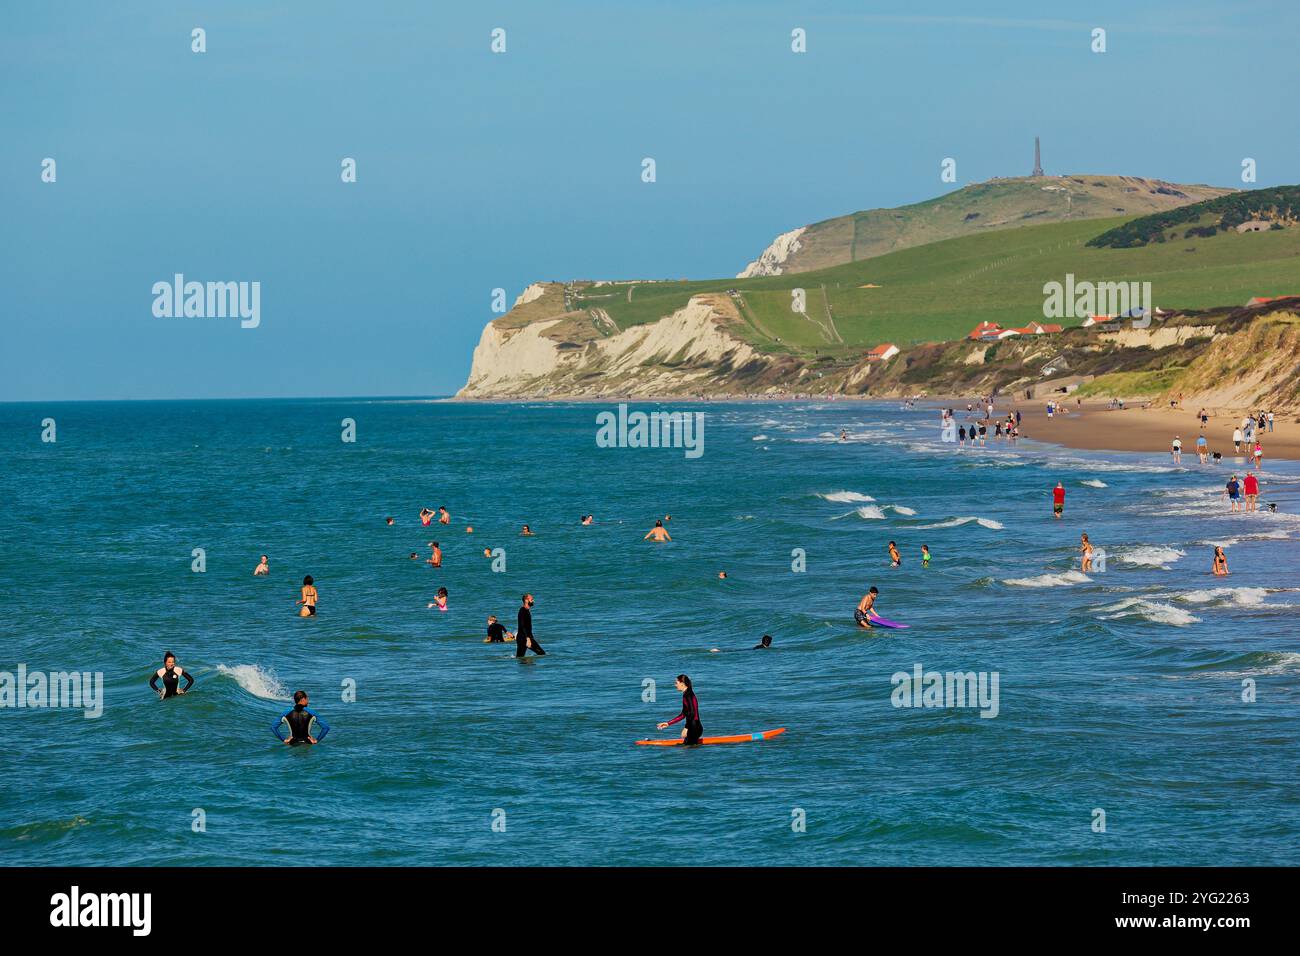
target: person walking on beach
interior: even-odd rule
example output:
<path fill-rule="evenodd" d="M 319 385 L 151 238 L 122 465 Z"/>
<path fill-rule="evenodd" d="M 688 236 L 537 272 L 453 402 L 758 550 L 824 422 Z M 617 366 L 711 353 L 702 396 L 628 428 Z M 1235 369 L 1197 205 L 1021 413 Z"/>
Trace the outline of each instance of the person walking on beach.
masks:
<path fill-rule="evenodd" d="M 685 721 L 682 735 L 685 745 L 697 745 L 703 736 L 703 727 L 700 718 L 699 707 L 690 678 L 684 674 L 679 674 L 676 679 L 675 687 L 683 694 L 681 714 L 669 721 L 661 722 L 656 727 L 663 730 L 680 721 Z"/>
<path fill-rule="evenodd" d="M 152 690 L 159 694 L 160 699 L 168 699 L 186 693 L 194 683 L 194 677 L 177 665 L 176 658 L 172 652 L 166 651 L 164 657 L 164 666 L 153 674 L 149 681 L 149 685 Z M 182 689 L 178 684 L 182 678 L 186 681 L 185 685 Z M 157 685 L 161 679 L 162 689 Z"/>
<path fill-rule="evenodd" d="M 522 658 L 526 656 L 527 650 L 531 648 L 537 656 L 544 656 L 545 652 L 533 635 L 531 610 L 535 602 L 530 592 L 522 595 L 521 604 L 517 617 L 517 628 L 515 633 L 516 647 L 515 658 Z"/>
<path fill-rule="evenodd" d="M 1171 454 L 1175 464 L 1181 464 L 1181 456 L 1182 444 L 1180 436 L 1176 436 L 1172 443 Z"/>
<path fill-rule="evenodd" d="M 1199 460 L 1201 464 L 1206 464 L 1208 455 L 1208 444 L 1205 435 L 1202 434 L 1198 436 L 1196 443 L 1196 448 Z"/>
<path fill-rule="evenodd" d="M 1229 574 L 1228 564 L 1223 546 L 1216 546 L 1214 550 L 1212 567 L 1213 573 L 1217 576 L 1225 576 Z"/>
<path fill-rule="evenodd" d="M 1245 511 L 1254 513 L 1257 509 L 1256 504 L 1259 491 L 1258 480 L 1252 472 L 1247 472 L 1244 481 Z"/>
<path fill-rule="evenodd" d="M 1232 437 L 1236 454 L 1240 455 L 1241 451 L 1241 446 L 1243 439 L 1243 434 L 1240 427 L 1236 427 L 1233 432 Z"/>
<path fill-rule="evenodd" d="M 1230 502 L 1230 512 L 1240 512 L 1241 496 L 1240 484 L 1236 475 L 1234 473 L 1226 483 L 1224 495 Z"/>
<path fill-rule="evenodd" d="M 1062 518 L 1065 500 L 1065 490 L 1062 483 L 1058 481 L 1053 491 L 1053 512 L 1054 518 L 1058 519 Z"/>
<path fill-rule="evenodd" d="M 318 592 L 314 585 L 314 578 L 310 575 L 306 575 L 303 580 L 300 599 L 295 603 L 302 606 L 298 616 L 304 617 L 316 615 L 316 607 L 318 599 Z"/>
<path fill-rule="evenodd" d="M 1256 441 L 1253 452 L 1253 456 L 1256 470 L 1262 470 L 1262 462 L 1263 454 L 1262 445 L 1260 442 Z"/>
<path fill-rule="evenodd" d="M 1274 431 L 1274 412 L 1270 410 L 1267 414 L 1267 431 L 1271 433 Z"/>

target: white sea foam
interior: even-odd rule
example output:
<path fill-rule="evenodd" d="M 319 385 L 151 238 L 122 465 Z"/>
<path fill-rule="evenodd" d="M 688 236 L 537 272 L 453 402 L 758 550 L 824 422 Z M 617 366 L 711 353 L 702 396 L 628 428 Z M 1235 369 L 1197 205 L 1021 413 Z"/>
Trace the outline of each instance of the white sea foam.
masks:
<path fill-rule="evenodd" d="M 971 516 L 955 518 L 929 525 L 917 526 L 917 530 L 939 529 L 960 526 L 974 521 L 983 527 L 993 530 L 1000 530 L 1004 528 L 1003 524 L 993 519 Z"/>
<path fill-rule="evenodd" d="M 883 511 L 879 506 L 873 505 L 864 505 L 855 509 L 855 513 L 860 517 L 864 519 L 883 519 L 886 517 Z"/>
<path fill-rule="evenodd" d="M 1185 551 L 1167 547 L 1151 546 L 1144 546 L 1125 551 L 1119 554 L 1119 559 L 1125 563 L 1151 567 L 1157 567 L 1168 570 L 1169 565 L 1185 555 Z"/>
<path fill-rule="evenodd" d="M 1105 488 L 1109 486 L 1106 483 L 1098 479 L 1083 479 L 1080 484 L 1096 488 Z"/>
<path fill-rule="evenodd" d="M 821 494 L 817 495 L 825 500 L 840 503 L 863 502 L 874 502 L 875 500 L 872 496 L 852 491 L 843 490 L 830 493 Z"/>
<path fill-rule="evenodd" d="M 1192 603 L 1212 603 L 1244 607 L 1255 607 L 1263 605 L 1269 593 L 1269 589 L 1258 587 L 1217 587 L 1219 588 L 1199 589 L 1177 595 L 1178 599 Z"/>
<path fill-rule="evenodd" d="M 1006 579 L 1002 583 L 1013 586 L 1037 588 L 1061 586 L 1070 586 L 1080 583 L 1089 583 L 1093 580 L 1082 572 L 1071 570 L 1065 572 L 1055 573 L 1046 573 L 1035 577 Z"/>
<path fill-rule="evenodd" d="M 765 434 L 761 434 L 753 437 L 751 440 L 754 441 L 763 441 L 768 440 L 768 436 Z"/>
<path fill-rule="evenodd" d="M 911 508 L 899 505 L 887 505 L 884 507 L 891 509 L 898 514 L 906 516 L 913 516 L 917 514 L 916 510 Z"/>
<path fill-rule="evenodd" d="M 1186 610 L 1171 605 L 1139 598 L 1129 598 L 1112 605 L 1099 608 L 1104 619 L 1119 619 L 1129 617 L 1139 617 L 1152 622 L 1176 626 L 1186 626 L 1201 621 Z"/>
<path fill-rule="evenodd" d="M 220 663 L 217 667 L 218 673 L 233 679 L 247 692 L 259 698 L 270 700 L 290 700 L 290 694 L 288 690 L 271 671 L 254 664 L 241 664 L 229 666 Z"/>
<path fill-rule="evenodd" d="M 1196 542 L 1197 545 L 1210 547 L 1219 546 L 1226 548 L 1233 546 L 1245 541 L 1268 540 L 1278 540 L 1290 538 L 1290 534 L 1286 530 L 1279 529 L 1271 531 L 1244 535 L 1237 537 L 1204 540 Z"/>
<path fill-rule="evenodd" d="M 1059 469 L 1082 471 L 1125 473 L 1159 474 L 1188 470 L 1179 467 L 1134 464 L 1067 457 L 1049 459 L 1049 464 Z"/>

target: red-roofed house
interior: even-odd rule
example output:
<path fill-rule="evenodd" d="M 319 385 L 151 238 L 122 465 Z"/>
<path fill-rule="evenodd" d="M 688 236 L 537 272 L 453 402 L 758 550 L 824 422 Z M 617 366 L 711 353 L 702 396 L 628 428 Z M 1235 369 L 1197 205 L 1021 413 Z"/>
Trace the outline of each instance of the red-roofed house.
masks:
<path fill-rule="evenodd" d="M 1248 301 L 1247 306 L 1254 306 L 1266 304 L 1270 302 L 1277 301 L 1283 299 L 1297 297 L 1295 296 L 1274 296 L 1272 297 L 1253 297 Z"/>
<path fill-rule="evenodd" d="M 1089 315 L 1082 324 L 1082 327 L 1086 328 L 1114 321 L 1115 316 L 1107 315 Z"/>
<path fill-rule="evenodd" d="M 1025 335 L 1048 334 L 1058 333 L 1064 330 L 1060 324 L 1046 324 L 1035 322 L 1031 322 L 1028 326 L 1012 330 L 1017 333 Z"/>
<path fill-rule="evenodd" d="M 997 339 L 1002 336 L 1003 330 L 996 323 L 988 321 L 981 321 L 968 336 L 969 339 L 978 341 L 983 340 Z"/>
<path fill-rule="evenodd" d="M 897 355 L 900 351 L 897 346 L 891 343 L 879 345 L 868 351 L 866 357 L 868 361 L 885 361 Z"/>

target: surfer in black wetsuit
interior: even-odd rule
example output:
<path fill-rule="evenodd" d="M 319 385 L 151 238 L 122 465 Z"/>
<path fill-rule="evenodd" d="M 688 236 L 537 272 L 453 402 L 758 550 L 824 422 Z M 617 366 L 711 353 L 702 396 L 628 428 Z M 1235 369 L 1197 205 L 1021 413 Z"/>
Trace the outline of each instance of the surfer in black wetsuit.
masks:
<path fill-rule="evenodd" d="M 489 615 L 487 619 L 487 637 L 483 638 L 485 643 L 505 643 L 508 638 L 514 638 L 499 622 L 495 615 Z"/>
<path fill-rule="evenodd" d="M 517 629 L 515 634 L 516 646 L 515 658 L 524 658 L 528 649 L 532 649 L 537 656 L 544 656 L 545 652 L 533 636 L 532 627 L 531 609 L 535 603 L 532 594 L 524 594 L 522 598 L 522 605 L 518 612 L 517 623 Z"/>
<path fill-rule="evenodd" d="M 772 645 L 772 639 L 770 635 L 763 635 L 759 644 L 755 645 L 752 649 L 770 649 Z"/>
<path fill-rule="evenodd" d="M 682 712 L 670 721 L 658 723 L 658 729 L 663 730 L 675 723 L 686 720 L 682 734 L 685 745 L 694 745 L 699 743 L 703 735 L 703 727 L 700 719 L 698 702 L 693 690 L 690 678 L 683 673 L 676 677 L 676 688 L 683 693 Z"/>
<path fill-rule="evenodd" d="M 305 691 L 300 690 L 293 693 L 294 707 L 282 714 L 273 724 L 272 732 L 283 743 L 289 745 L 316 744 L 323 740 L 329 731 L 328 725 L 316 715 L 308 709 L 309 698 Z M 281 735 L 280 728 L 287 724 L 291 735 L 287 738 Z M 313 721 L 319 725 L 320 731 L 316 737 L 311 734 Z"/>
<path fill-rule="evenodd" d="M 149 684 L 152 690 L 160 694 L 162 699 L 174 697 L 187 692 L 194 683 L 194 678 L 177 665 L 175 655 L 169 651 L 164 654 L 164 667 L 158 670 L 150 677 Z M 184 688 L 179 687 L 181 677 L 186 681 Z M 160 679 L 162 683 L 162 689 L 157 685 Z"/>

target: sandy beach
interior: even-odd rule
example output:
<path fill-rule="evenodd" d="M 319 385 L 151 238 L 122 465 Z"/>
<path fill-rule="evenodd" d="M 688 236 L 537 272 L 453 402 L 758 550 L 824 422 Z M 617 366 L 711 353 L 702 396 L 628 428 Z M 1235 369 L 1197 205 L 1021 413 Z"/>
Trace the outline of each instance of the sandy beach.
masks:
<path fill-rule="evenodd" d="M 1201 431 L 1197 415 L 1199 407 L 1170 408 L 1166 407 L 1111 409 L 1104 403 L 1069 404 L 1068 413 L 1047 418 L 1043 404 L 1021 405 L 1023 415 L 1022 437 L 1080 449 L 1168 453 L 1175 435 L 1182 438 L 1185 462 L 1196 460 L 1195 442 Z M 1274 430 L 1258 436 L 1263 447 L 1265 469 L 1270 459 L 1300 460 L 1300 429 L 1294 413 L 1275 414 Z M 1205 432 L 1211 453 L 1218 451 L 1227 459 L 1233 458 L 1232 433 L 1247 412 L 1243 410 L 1235 413 L 1226 412 L 1212 413 Z"/>

